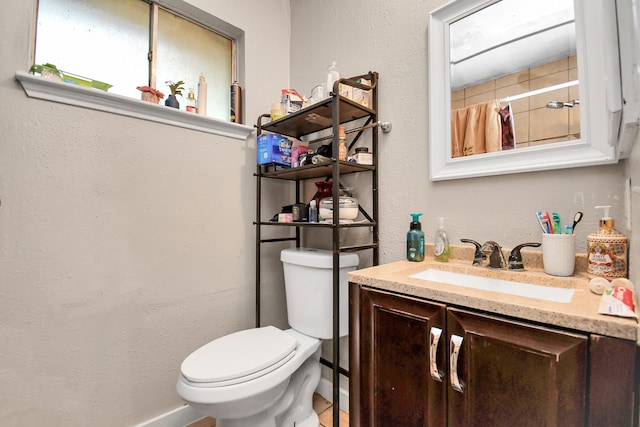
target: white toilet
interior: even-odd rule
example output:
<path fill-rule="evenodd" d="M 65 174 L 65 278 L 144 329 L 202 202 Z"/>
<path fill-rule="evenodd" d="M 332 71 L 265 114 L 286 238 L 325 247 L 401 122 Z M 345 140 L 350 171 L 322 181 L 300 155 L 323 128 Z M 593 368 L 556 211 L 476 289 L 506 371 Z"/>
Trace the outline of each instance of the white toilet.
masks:
<path fill-rule="evenodd" d="M 332 339 L 333 323 L 333 260 L 331 251 L 303 248 L 292 248 L 281 251 L 281 259 L 283 263 L 288 316 L 290 329 L 284 331 L 272 326 L 243 330 L 217 339 L 192 352 L 183 362 L 177 384 L 177 392 L 188 404 L 206 415 L 216 418 L 216 427 L 319 427 L 319 420 L 312 407 L 312 397 L 320 379 L 320 339 Z M 348 297 L 347 272 L 356 269 L 359 261 L 358 254 L 340 253 L 340 336 L 348 335 Z"/>

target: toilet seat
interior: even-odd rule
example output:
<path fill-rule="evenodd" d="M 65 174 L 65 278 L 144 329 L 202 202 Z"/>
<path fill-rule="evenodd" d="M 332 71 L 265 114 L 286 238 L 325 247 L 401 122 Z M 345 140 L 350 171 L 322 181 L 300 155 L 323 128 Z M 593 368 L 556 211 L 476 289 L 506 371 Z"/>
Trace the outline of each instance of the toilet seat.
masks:
<path fill-rule="evenodd" d="M 183 376 L 193 387 L 221 387 L 245 382 L 271 372 L 284 364 L 294 356 L 297 343 L 295 338 L 281 330 L 272 326 L 243 330 L 214 340 L 191 353 L 184 361 L 181 366 L 181 372 Z"/>

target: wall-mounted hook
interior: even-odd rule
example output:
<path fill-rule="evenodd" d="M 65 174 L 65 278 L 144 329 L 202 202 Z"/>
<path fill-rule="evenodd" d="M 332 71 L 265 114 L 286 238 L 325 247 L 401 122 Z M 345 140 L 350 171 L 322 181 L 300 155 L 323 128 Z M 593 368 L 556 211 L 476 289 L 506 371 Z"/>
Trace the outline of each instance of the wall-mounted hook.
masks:
<path fill-rule="evenodd" d="M 388 133 L 392 130 L 392 126 L 391 122 L 384 122 L 378 121 L 377 123 L 383 133 Z"/>

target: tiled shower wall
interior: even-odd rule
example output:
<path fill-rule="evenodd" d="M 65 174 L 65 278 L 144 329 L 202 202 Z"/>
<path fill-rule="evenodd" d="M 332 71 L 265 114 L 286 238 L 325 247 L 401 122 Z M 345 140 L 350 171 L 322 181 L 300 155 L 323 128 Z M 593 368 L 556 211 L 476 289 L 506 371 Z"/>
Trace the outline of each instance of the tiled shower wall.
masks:
<path fill-rule="evenodd" d="M 547 108 L 546 104 L 551 101 L 560 101 L 567 102 L 572 100 L 579 99 L 578 85 L 524 98 L 511 102 L 516 140 L 516 147 L 525 147 L 580 138 L 580 124 L 579 107 L 556 109 Z M 517 72 L 486 82 L 460 90 L 452 92 L 452 109 L 457 109 L 479 103 L 521 94 L 530 91 L 571 81 L 578 80 L 578 73 L 576 56 L 571 56 L 535 67 Z"/>

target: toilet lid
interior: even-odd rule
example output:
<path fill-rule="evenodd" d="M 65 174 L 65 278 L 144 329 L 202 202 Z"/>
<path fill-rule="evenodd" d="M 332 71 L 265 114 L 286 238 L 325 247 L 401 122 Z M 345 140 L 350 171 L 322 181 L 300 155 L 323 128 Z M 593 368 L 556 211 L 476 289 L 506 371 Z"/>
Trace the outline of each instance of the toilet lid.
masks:
<path fill-rule="evenodd" d="M 182 364 L 181 371 L 184 377 L 190 381 L 201 383 L 213 383 L 223 381 L 228 384 L 241 381 L 229 381 L 245 377 L 254 378 L 256 373 L 265 374 L 270 367 L 276 368 L 281 365 L 280 361 L 291 357 L 297 345 L 296 339 L 279 329 L 272 326 L 257 328 L 240 331 L 217 339 L 203 346 L 189 355 Z"/>

